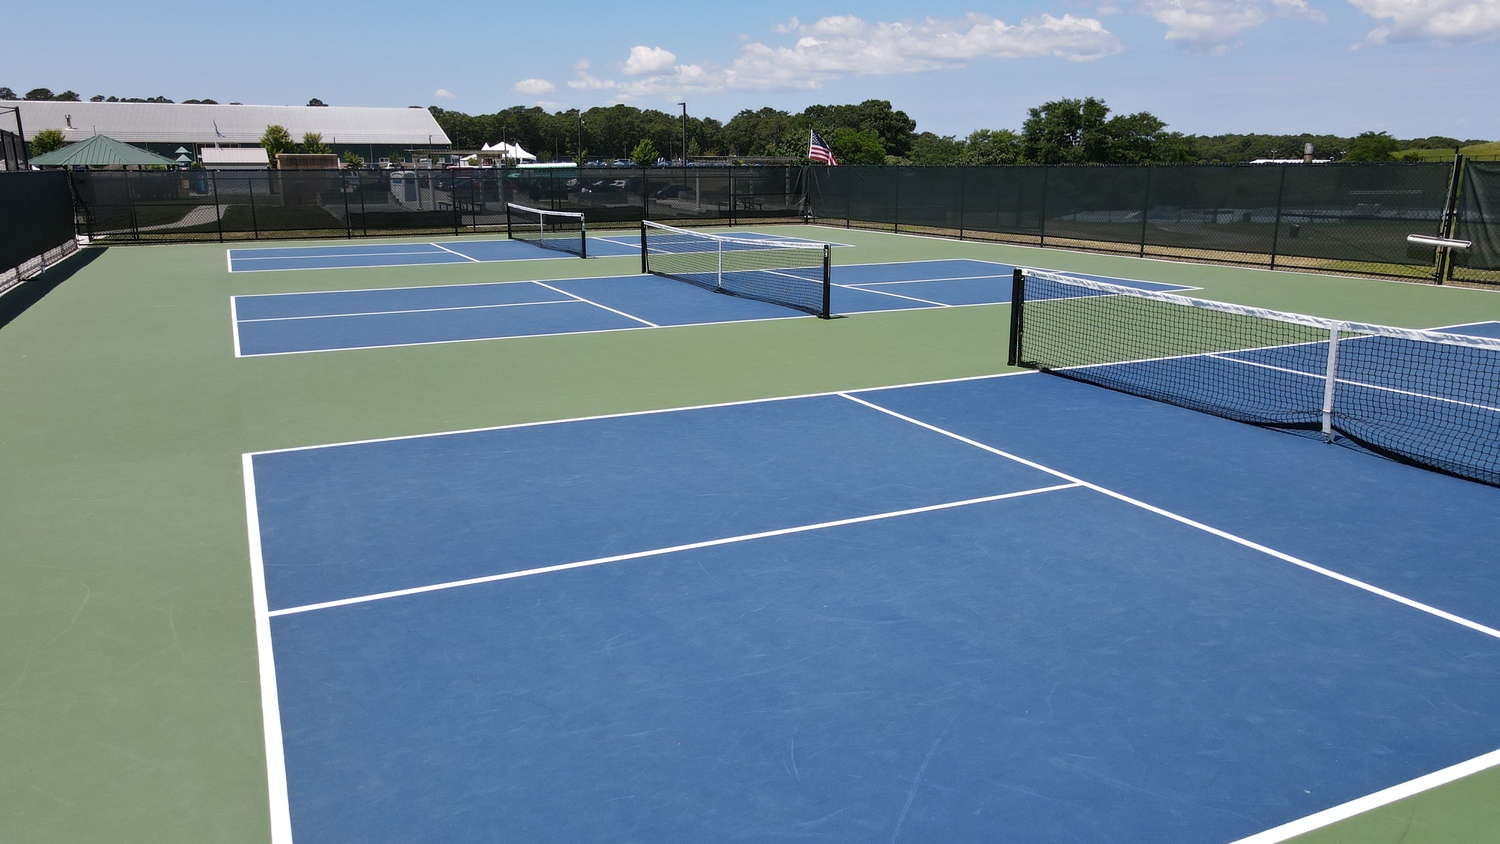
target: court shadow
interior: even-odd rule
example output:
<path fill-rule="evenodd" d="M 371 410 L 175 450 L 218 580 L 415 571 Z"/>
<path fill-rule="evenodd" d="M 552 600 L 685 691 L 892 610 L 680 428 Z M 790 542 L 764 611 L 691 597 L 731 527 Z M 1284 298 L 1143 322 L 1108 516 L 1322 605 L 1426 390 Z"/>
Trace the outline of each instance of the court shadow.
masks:
<path fill-rule="evenodd" d="M 47 270 L 37 277 L 21 283 L 0 296 L 0 328 L 3 328 L 75 274 L 100 257 L 109 247 L 91 247 L 83 249 L 60 264 Z"/>

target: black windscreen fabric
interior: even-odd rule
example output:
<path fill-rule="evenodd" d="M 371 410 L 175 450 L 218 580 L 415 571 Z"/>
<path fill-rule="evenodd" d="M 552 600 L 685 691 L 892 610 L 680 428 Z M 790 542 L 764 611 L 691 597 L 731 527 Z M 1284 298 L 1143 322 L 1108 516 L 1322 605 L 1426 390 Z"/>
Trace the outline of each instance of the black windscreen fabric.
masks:
<path fill-rule="evenodd" d="M 1006 167 L 970 167 L 959 170 L 964 181 L 961 201 L 963 229 L 971 231 L 1038 236 L 1042 235 L 1048 168 L 1029 166 Z"/>
<path fill-rule="evenodd" d="M 1269 255 L 1274 248 L 1278 201 L 1285 170 L 1281 166 L 1161 166 L 1151 168 L 1149 176 L 1149 205 L 1145 237 L 1146 247 L 1219 253 L 1227 252 Z"/>
<path fill-rule="evenodd" d="M 1455 234 L 1460 239 L 1472 241 L 1473 245 L 1467 257 L 1468 268 L 1483 270 L 1500 270 L 1500 162 L 1485 162 L 1467 161 L 1465 165 L 1458 224 Z"/>
<path fill-rule="evenodd" d="M 0 173 L 0 270 L 14 268 L 74 238 L 73 205 L 66 171 Z"/>
<path fill-rule="evenodd" d="M 1120 244 L 1137 244 L 1141 242 L 1149 176 L 1147 167 L 1124 166 L 1120 167 L 1067 167 L 1049 168 L 1046 194 L 1045 237 L 1050 240 L 1060 238 L 1078 241 Z"/>
<path fill-rule="evenodd" d="M 1429 263 L 1431 259 L 1408 255 L 1406 236 L 1413 233 L 1437 234 L 1452 169 L 1448 164 L 1371 164 L 1287 166 L 1276 254 L 1343 262 L 1418 265 Z"/>

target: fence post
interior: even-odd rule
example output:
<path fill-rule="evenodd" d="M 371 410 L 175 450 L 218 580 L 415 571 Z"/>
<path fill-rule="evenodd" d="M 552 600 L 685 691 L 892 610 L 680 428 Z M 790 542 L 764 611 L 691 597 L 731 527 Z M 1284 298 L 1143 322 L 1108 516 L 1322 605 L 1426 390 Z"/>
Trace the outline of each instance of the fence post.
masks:
<path fill-rule="evenodd" d="M 728 168 L 729 194 L 729 223 L 731 226 L 735 225 L 735 211 L 737 203 L 737 198 L 735 188 L 735 167 L 731 164 Z"/>
<path fill-rule="evenodd" d="M 1282 218 L 1284 198 L 1284 190 L 1288 165 L 1278 165 L 1280 171 L 1277 197 L 1273 228 L 1273 242 L 1271 248 L 1269 269 L 1275 270 L 1276 260 L 1279 243 L 1280 224 Z"/>
<path fill-rule="evenodd" d="M 220 243 L 224 242 L 224 237 L 222 217 L 223 211 L 219 201 L 219 196 L 217 186 L 217 171 L 207 171 L 212 189 L 218 237 Z"/>
<path fill-rule="evenodd" d="M 1144 258 L 1146 245 L 1149 218 L 1151 178 L 1153 167 L 1149 163 L 1146 167 L 1146 182 L 1143 203 L 1143 215 L 1139 248 L 1139 256 Z"/>
<path fill-rule="evenodd" d="M 249 197 L 252 220 L 252 231 L 254 239 L 259 239 L 258 218 L 256 207 L 254 189 L 254 177 L 250 175 L 246 175 L 247 193 Z M 267 183 L 269 187 L 269 170 L 267 170 Z"/>
<path fill-rule="evenodd" d="M 362 235 L 368 238 L 368 220 L 362 184 L 362 173 L 356 170 L 356 189 L 358 193 L 361 211 Z"/>
<path fill-rule="evenodd" d="M 899 233 L 899 208 L 900 196 L 901 168 L 892 168 L 893 175 L 892 182 L 892 206 L 893 232 Z"/>
<path fill-rule="evenodd" d="M 345 171 L 341 169 L 337 171 L 340 176 L 340 186 L 345 215 L 346 231 L 346 239 L 352 239 L 352 219 L 350 215 L 350 210 L 348 198 L 348 179 Z"/>
<path fill-rule="evenodd" d="M 1043 175 L 1042 198 L 1040 210 L 1039 227 L 1039 247 L 1045 245 L 1045 231 L 1047 215 L 1047 204 L 1049 189 L 1049 175 L 1050 167 L 1047 165 L 1042 165 L 1043 169 Z"/>
<path fill-rule="evenodd" d="M 843 180 L 844 181 L 846 198 L 846 212 L 845 217 L 847 230 L 852 227 L 852 177 L 845 176 Z M 836 171 L 825 171 L 831 173 Z"/>
<path fill-rule="evenodd" d="M 970 169 L 966 167 L 959 167 L 960 181 L 959 224 L 959 238 L 961 242 L 965 237 L 965 219 L 967 171 Z"/>
<path fill-rule="evenodd" d="M 128 167 L 121 170 L 125 188 L 125 194 L 130 213 L 132 240 L 139 242 L 140 236 L 135 199 L 130 183 Z"/>
<path fill-rule="evenodd" d="M 1461 177 L 1465 158 L 1456 149 L 1450 179 L 1450 183 L 1441 220 L 1439 237 L 1451 238 L 1456 228 L 1458 198 L 1461 188 Z M 1437 255 L 1436 283 L 1441 285 L 1452 277 L 1453 262 L 1451 248 L 1440 248 Z"/>

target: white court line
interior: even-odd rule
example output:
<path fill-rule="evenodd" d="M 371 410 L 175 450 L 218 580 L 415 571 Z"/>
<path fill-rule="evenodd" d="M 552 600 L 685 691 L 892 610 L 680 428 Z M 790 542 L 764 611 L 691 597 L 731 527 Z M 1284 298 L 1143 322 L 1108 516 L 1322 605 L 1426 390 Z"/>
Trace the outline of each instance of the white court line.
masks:
<path fill-rule="evenodd" d="M 313 255 L 238 255 L 234 252 L 247 250 L 227 250 L 235 261 L 318 260 L 328 260 L 363 257 L 382 257 L 396 255 L 424 255 L 435 256 L 441 254 L 432 250 L 365 252 L 353 251 L 363 247 L 354 246 L 345 251 L 327 254 Z M 413 246 L 437 244 L 408 244 Z M 267 250 L 248 250 L 249 251 L 271 251 Z"/>
<path fill-rule="evenodd" d="M 314 295 L 377 292 L 395 290 L 423 290 L 502 285 L 521 284 L 532 284 L 532 280 L 470 282 L 447 284 L 413 285 L 367 288 L 328 289 L 309 291 L 297 291 L 243 294 L 236 294 L 237 297 L 250 298 L 297 296 L 310 296 Z M 564 280 L 578 280 L 569 278 Z"/>
<path fill-rule="evenodd" d="M 447 248 L 435 243 L 428 244 L 434 246 L 444 251 L 458 256 L 475 263 L 483 263 L 478 259 Z"/>
<path fill-rule="evenodd" d="M 477 305 L 393 310 L 366 312 L 335 313 L 247 319 L 238 321 L 246 323 L 272 322 L 317 319 L 372 316 L 398 314 L 422 313 L 500 308 L 552 304 L 574 304 L 578 302 L 574 299 L 558 299 L 530 302 L 500 303 Z"/>
<path fill-rule="evenodd" d="M 1467 328 L 1481 326 L 1496 325 L 1500 325 L 1500 320 L 1483 320 L 1485 321 L 1472 322 L 1433 327 L 1421 330 L 1447 332 L 1457 328 Z M 1481 335 L 1471 335 L 1474 336 L 1483 336 Z"/>
<path fill-rule="evenodd" d="M 1429 790 L 1500 765 L 1500 749 L 1405 782 L 1238 840 L 1231 844 L 1275 844 Z"/>
<path fill-rule="evenodd" d="M 381 349 L 402 348 L 461 343 L 472 343 L 534 338 L 569 336 L 607 333 L 621 331 L 648 331 L 648 326 L 627 325 L 619 327 L 556 332 L 537 334 L 517 334 L 414 342 L 293 350 L 244 354 L 243 358 L 250 358 L 313 354 Z M 570 301 L 557 304 L 588 304 Z"/>
<path fill-rule="evenodd" d="M 617 331 L 643 331 L 649 326 L 623 326 L 625 327 L 529 334 L 517 334 L 411 342 L 256 353 L 240 355 L 245 358 L 278 356 L 410 347 L 459 343 L 485 342 L 606 333 Z M 812 315 L 798 312 L 783 316 L 650 326 L 664 330 L 729 325 L 739 325 L 817 318 Z M 925 312 L 937 310 L 933 307 L 901 307 L 894 308 L 862 310 L 835 314 L 844 317 L 856 317 L 873 314 Z M 982 302 L 958 305 L 942 305 L 937 307 L 952 309 L 987 307 L 1007 304 Z M 1000 373 L 1012 376 L 1020 372 Z"/>
<path fill-rule="evenodd" d="M 239 328 L 239 319 L 237 313 L 237 297 L 231 296 L 230 300 L 233 349 L 233 356 L 237 358 L 241 357 L 240 335 Z"/>
<path fill-rule="evenodd" d="M 625 312 L 609 307 L 540 281 L 532 282 L 553 291 L 599 308 L 641 323 L 647 327 L 658 328 L 662 326 Z"/>
<path fill-rule="evenodd" d="M 1386 392 L 1494 412 L 1500 412 L 1500 408 L 1482 404 L 1453 399 L 1438 395 L 1405 390 L 1398 388 L 1374 384 L 1343 378 L 1336 378 L 1336 383 L 1372 390 Z M 1226 357 L 1224 353 L 1212 353 L 1204 356 L 1221 360 L 1312 378 L 1320 381 L 1325 380 L 1326 376 L 1260 362 Z"/>
<path fill-rule="evenodd" d="M 842 282 L 840 286 L 860 288 L 871 286 L 906 284 L 918 284 L 934 282 L 939 282 L 994 279 L 1010 285 L 1012 278 L 1008 275 L 991 275 L 948 277 L 862 282 Z"/>
<path fill-rule="evenodd" d="M 1096 491 L 1121 501 L 1305 569 L 1378 596 L 1495 638 L 1500 639 L 1500 631 L 1462 617 L 1334 571 L 1178 514 L 1166 510 L 988 445 L 845 393 L 839 393 L 843 398 L 942 435 Z"/>
<path fill-rule="evenodd" d="M 818 523 L 758 532 L 574 562 L 365 595 L 269 611 L 270 617 L 277 617 L 470 586 L 631 560 L 655 557 L 681 552 L 889 519 L 957 508 L 1079 487 L 1079 481 L 1045 487 L 848 518 Z"/>
<path fill-rule="evenodd" d="M 335 448 L 496 431 L 672 413 L 836 396 L 843 397 L 847 393 L 861 393 L 969 382 L 1019 376 L 1041 375 L 1032 369 L 1005 372 L 845 390 L 836 390 L 781 396 L 765 397 L 704 404 L 602 414 L 443 431 L 327 443 L 248 452 L 252 456 L 288 453 L 329 448 Z M 782 319 L 813 319 L 808 315 L 781 318 Z"/>
<path fill-rule="evenodd" d="M 840 284 L 834 284 L 835 287 L 869 293 L 926 304 L 936 307 L 945 308 L 954 306 L 948 304 L 911 296 L 907 296 L 880 290 L 870 290 L 852 285 Z"/>
<path fill-rule="evenodd" d="M 287 778 L 273 645 L 270 622 L 252 456 L 247 454 L 242 456 L 242 464 L 252 584 L 252 596 L 268 786 L 271 844 L 291 844 L 292 838 Z"/>

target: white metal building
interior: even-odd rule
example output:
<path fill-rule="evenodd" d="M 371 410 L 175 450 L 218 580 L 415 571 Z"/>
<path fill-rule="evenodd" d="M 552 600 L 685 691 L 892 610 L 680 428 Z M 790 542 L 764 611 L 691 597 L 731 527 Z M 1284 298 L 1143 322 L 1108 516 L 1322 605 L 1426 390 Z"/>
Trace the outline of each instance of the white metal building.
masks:
<path fill-rule="evenodd" d="M 179 147 L 186 147 L 195 161 L 204 147 L 257 146 L 268 125 L 283 125 L 296 142 L 306 133 L 317 133 L 338 154 L 351 149 L 370 164 L 410 148 L 450 148 L 451 142 L 427 108 L 329 107 L 139 103 L 15 101 L 6 104 L 18 106 L 26 140 L 45 129 L 59 129 L 70 144 L 99 133 L 174 158 Z"/>

